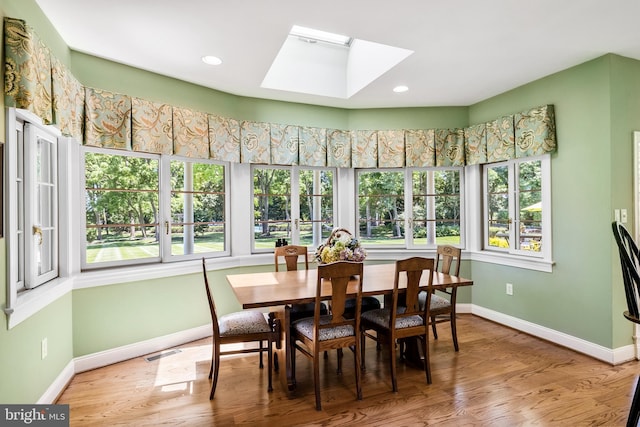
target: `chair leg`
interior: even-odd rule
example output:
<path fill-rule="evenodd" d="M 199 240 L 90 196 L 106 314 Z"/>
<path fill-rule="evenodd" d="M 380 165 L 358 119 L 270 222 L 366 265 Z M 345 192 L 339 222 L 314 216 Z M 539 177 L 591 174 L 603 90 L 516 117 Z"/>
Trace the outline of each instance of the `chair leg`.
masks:
<path fill-rule="evenodd" d="M 343 352 L 342 348 L 338 348 L 340 349 L 337 349 L 337 374 L 340 375 L 342 374 L 342 366 Z"/>
<path fill-rule="evenodd" d="M 269 339 L 267 342 L 268 346 L 267 350 L 268 360 L 268 392 L 272 392 L 273 390 L 272 381 L 273 353 L 272 344 L 273 346 L 272 340 Z"/>
<path fill-rule="evenodd" d="M 396 370 L 396 355 L 395 340 L 391 333 L 389 336 L 389 349 L 390 355 L 389 360 L 390 358 L 390 369 L 392 385 L 392 390 L 394 393 L 398 391 L 397 385 Z"/>
<path fill-rule="evenodd" d="M 637 380 L 636 386 L 633 398 L 628 417 L 626 427 L 636 427 L 640 419 L 640 376 Z"/>
<path fill-rule="evenodd" d="M 360 356 L 361 360 L 360 364 L 361 366 L 361 370 L 364 371 L 366 370 L 365 359 L 366 338 L 365 330 L 361 330 L 360 337 Z"/>
<path fill-rule="evenodd" d="M 456 318 L 455 312 L 452 311 L 450 320 L 452 335 L 452 339 L 454 344 L 455 352 L 459 351 L 458 341 L 457 337 Z"/>
<path fill-rule="evenodd" d="M 259 356 L 259 368 L 262 369 L 263 369 L 264 365 L 263 364 L 263 349 L 264 349 L 263 345 L 263 341 L 261 340 L 259 343 L 260 347 Z"/>
<path fill-rule="evenodd" d="M 320 383 L 319 374 L 319 354 L 314 354 L 313 360 L 314 380 L 315 395 L 316 405 L 316 410 L 321 411 Z"/>
<path fill-rule="evenodd" d="M 437 333 L 436 322 L 436 316 L 431 316 L 431 321 L 432 329 L 434 337 L 434 339 L 438 339 Z"/>
<path fill-rule="evenodd" d="M 214 343 L 213 348 L 214 348 L 213 353 L 212 370 L 213 368 L 213 378 L 210 395 L 210 400 L 214 399 L 214 396 L 216 389 L 218 378 L 220 363 L 220 348 L 218 343 Z"/>
<path fill-rule="evenodd" d="M 361 350 L 360 340 L 356 339 L 354 353 L 354 361 L 355 367 L 356 383 L 357 399 L 362 401 L 363 397 L 362 395 L 361 372 L 361 368 L 360 364 L 361 360 Z"/>
<path fill-rule="evenodd" d="M 430 364 L 429 352 L 428 333 L 420 340 L 423 342 L 424 364 L 427 383 L 427 384 L 431 384 L 432 382 Z"/>

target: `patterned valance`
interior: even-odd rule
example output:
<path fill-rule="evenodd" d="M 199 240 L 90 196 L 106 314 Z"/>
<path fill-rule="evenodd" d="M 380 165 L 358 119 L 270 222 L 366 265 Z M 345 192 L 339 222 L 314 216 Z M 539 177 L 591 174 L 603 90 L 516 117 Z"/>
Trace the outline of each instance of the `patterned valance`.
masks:
<path fill-rule="evenodd" d="M 98 89 L 90 88 L 85 88 L 85 138 L 84 143 L 91 146 L 116 149 L 131 150 L 131 110 L 132 106 L 130 97 L 128 96 Z"/>
<path fill-rule="evenodd" d="M 464 128 L 447 129 L 373 130 L 344 130 L 238 120 L 145 100 L 94 88 L 83 87 L 59 60 L 54 57 L 29 26 L 22 19 L 4 18 L 5 74 L 5 105 L 31 111 L 48 124 L 55 123 L 64 135 L 72 136 L 86 145 L 194 158 L 208 158 L 231 162 L 349 168 L 446 167 L 481 164 L 555 152 L 557 148 L 553 105 L 545 105 Z"/>

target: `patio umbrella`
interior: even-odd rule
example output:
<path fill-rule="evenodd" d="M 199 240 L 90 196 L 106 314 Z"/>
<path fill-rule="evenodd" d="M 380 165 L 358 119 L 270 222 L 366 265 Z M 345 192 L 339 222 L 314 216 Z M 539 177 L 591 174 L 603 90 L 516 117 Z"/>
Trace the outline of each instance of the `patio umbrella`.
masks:
<path fill-rule="evenodd" d="M 542 210 L 542 206 L 541 202 L 539 202 L 526 207 L 521 209 L 522 211 L 535 212 L 541 212 Z"/>

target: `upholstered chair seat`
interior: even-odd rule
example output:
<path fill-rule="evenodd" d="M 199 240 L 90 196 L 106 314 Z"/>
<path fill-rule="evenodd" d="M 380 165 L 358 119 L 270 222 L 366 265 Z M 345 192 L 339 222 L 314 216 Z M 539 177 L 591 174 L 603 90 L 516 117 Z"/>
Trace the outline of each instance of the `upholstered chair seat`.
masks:
<path fill-rule="evenodd" d="M 340 325 L 335 327 L 320 329 L 319 336 L 319 341 L 324 341 L 339 338 L 354 336 L 355 332 L 352 325 Z M 292 327 L 298 332 L 310 339 L 313 339 L 314 317 L 302 319 L 293 323 Z M 327 325 L 331 323 L 331 315 L 320 316 L 320 325 Z"/>
<path fill-rule="evenodd" d="M 431 302 L 430 306 L 432 311 L 447 308 L 451 306 L 451 304 L 449 300 L 434 293 L 431 297 Z M 427 297 L 426 292 L 422 291 L 419 296 L 419 300 L 420 308 L 423 309 Z"/>
<path fill-rule="evenodd" d="M 220 317 L 218 320 L 221 337 L 225 337 L 259 333 L 266 333 L 271 332 L 271 327 L 262 313 L 257 311 L 244 311 L 240 312 L 232 313 Z"/>
<path fill-rule="evenodd" d="M 367 321 L 378 325 L 382 327 L 389 327 L 391 312 L 389 308 L 382 308 L 384 309 L 372 310 L 362 314 L 361 318 Z M 402 329 L 410 327 L 420 326 L 423 322 L 421 317 L 418 315 L 413 316 L 396 318 L 395 329 Z M 398 307 L 398 313 L 401 314 L 406 311 L 406 307 Z"/>

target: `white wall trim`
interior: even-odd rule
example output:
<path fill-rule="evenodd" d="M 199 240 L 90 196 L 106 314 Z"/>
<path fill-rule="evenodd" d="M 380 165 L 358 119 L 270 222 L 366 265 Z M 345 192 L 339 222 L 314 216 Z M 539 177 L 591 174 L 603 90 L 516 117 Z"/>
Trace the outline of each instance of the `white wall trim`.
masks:
<path fill-rule="evenodd" d="M 163 350 L 210 336 L 212 332 L 211 324 L 209 324 L 187 330 L 115 348 L 75 358 L 75 374 L 109 365 L 115 363 L 149 354 Z"/>
<path fill-rule="evenodd" d="M 74 368 L 74 360 L 71 360 L 51 384 L 40 398 L 38 399 L 37 404 L 53 404 L 66 388 L 75 375 Z"/>
<path fill-rule="evenodd" d="M 615 365 L 620 364 L 635 359 L 635 352 L 634 345 L 629 345 L 614 349 L 610 349 L 567 334 L 495 311 L 476 305 L 472 305 L 471 313 L 478 316 L 512 328 L 517 330 L 587 355 L 599 360 Z"/>
<path fill-rule="evenodd" d="M 66 366 L 37 402 L 46 404 L 55 402 L 56 398 L 63 392 L 75 374 L 153 353 L 210 336 L 212 332 L 211 325 L 209 324 L 187 330 L 95 353 L 75 358 Z M 609 349 L 573 336 L 473 304 L 463 303 L 456 306 L 457 312 L 463 314 L 472 314 L 495 322 L 514 329 L 568 348 L 574 351 L 585 354 L 599 360 L 615 365 L 635 359 L 635 345 L 631 344 L 626 346 L 614 349 Z"/>

